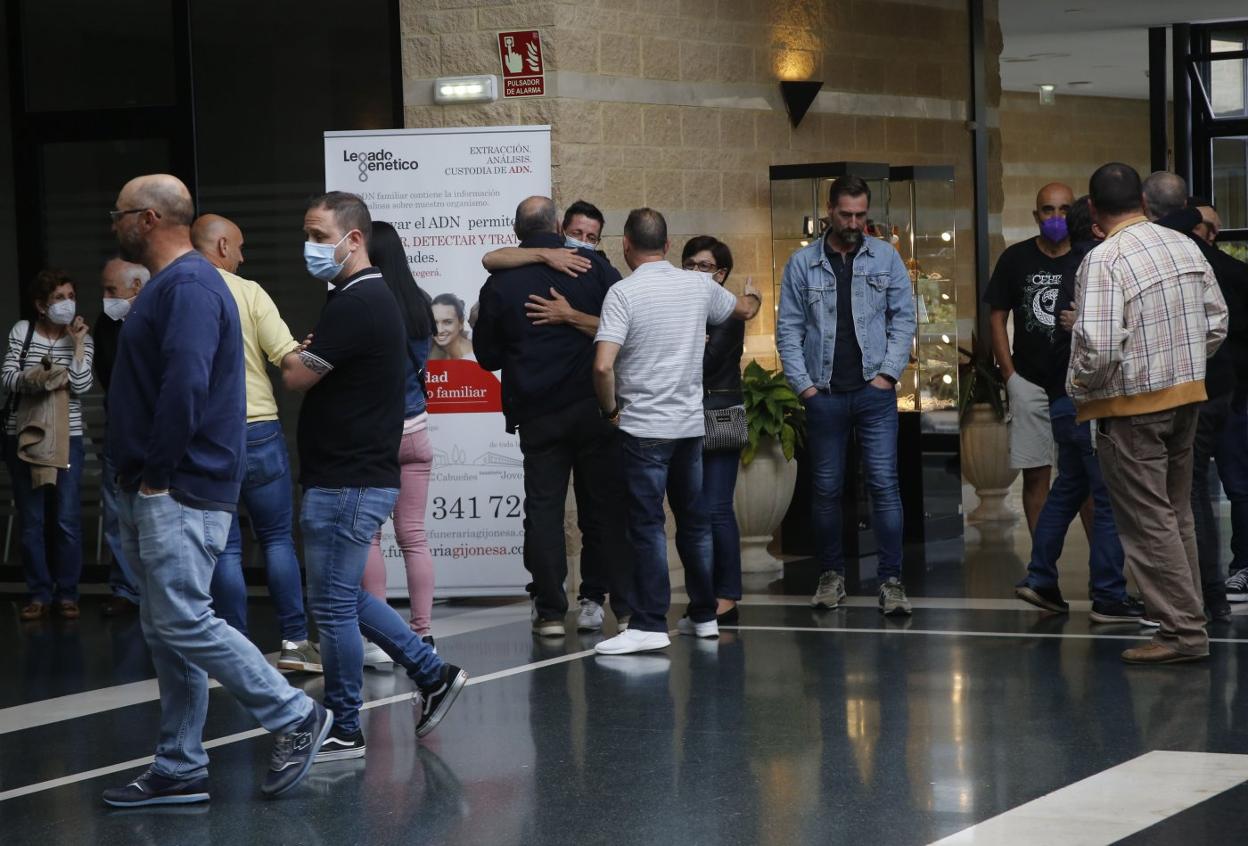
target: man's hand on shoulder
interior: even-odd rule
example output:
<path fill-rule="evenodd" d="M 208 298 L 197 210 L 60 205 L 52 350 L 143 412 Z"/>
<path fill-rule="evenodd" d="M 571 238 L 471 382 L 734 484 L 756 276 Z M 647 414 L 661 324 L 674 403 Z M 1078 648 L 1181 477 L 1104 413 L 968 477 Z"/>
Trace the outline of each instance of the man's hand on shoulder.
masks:
<path fill-rule="evenodd" d="M 592 261 L 580 255 L 576 249 L 560 248 L 544 248 L 538 251 L 542 262 L 552 269 L 575 278 L 581 274 L 589 271 L 593 266 Z"/>

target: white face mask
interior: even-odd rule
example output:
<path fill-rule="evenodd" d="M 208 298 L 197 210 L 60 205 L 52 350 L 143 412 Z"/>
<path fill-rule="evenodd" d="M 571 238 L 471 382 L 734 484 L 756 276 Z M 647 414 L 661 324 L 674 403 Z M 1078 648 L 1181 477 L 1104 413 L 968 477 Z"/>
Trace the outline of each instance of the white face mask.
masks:
<path fill-rule="evenodd" d="M 592 252 L 597 250 L 597 245 L 575 239 L 570 236 L 565 236 L 565 246 L 568 248 L 580 248 L 588 250 Z"/>
<path fill-rule="evenodd" d="M 113 298 L 103 298 L 103 310 L 106 316 L 115 321 L 121 321 L 125 319 L 129 313 L 131 308 L 131 303 L 129 299 Z"/>
<path fill-rule="evenodd" d="M 63 300 L 52 304 L 48 307 L 46 315 L 49 321 L 57 325 L 70 325 L 76 316 L 76 302 L 72 300 Z"/>

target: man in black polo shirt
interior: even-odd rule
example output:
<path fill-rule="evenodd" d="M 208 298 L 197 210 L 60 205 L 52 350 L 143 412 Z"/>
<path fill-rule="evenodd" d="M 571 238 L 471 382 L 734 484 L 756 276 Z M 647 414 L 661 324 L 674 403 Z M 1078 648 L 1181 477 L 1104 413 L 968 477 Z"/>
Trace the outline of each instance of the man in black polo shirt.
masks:
<path fill-rule="evenodd" d="M 624 492 L 618 431 L 599 414 L 592 381 L 593 338 L 604 296 L 620 276 L 599 253 L 578 246 L 577 252 L 590 266 L 575 279 L 542 264 L 528 264 L 494 273 L 481 290 L 473 344 L 479 364 L 490 370 L 502 370 L 502 399 L 508 432 L 519 430 L 525 470 L 525 565 L 533 578 L 528 588 L 534 602 L 533 632 L 540 636 L 563 636 L 568 603 L 564 587 L 567 569 L 563 514 L 569 478 L 575 470 L 575 492 L 583 543 L 579 630 L 601 629 L 606 588 L 617 620 L 624 623 L 632 612 L 627 603 L 631 566 L 625 532 Z M 522 248 L 558 249 L 565 244 L 552 199 L 532 196 L 518 205 L 514 230 Z M 550 295 L 563 299 L 585 326 L 536 323 L 525 310 L 532 296 Z"/>
<path fill-rule="evenodd" d="M 338 718 L 316 761 L 363 757 L 366 748 L 359 724 L 363 667 L 361 632 L 405 668 L 421 692 L 416 734 L 423 737 L 438 724 L 466 682 L 466 672 L 441 661 L 394 610 L 362 589 L 361 582 L 370 542 L 394 506 L 400 481 L 398 454 L 403 424 L 405 333 L 397 305 L 380 271 L 372 266 L 366 250 L 372 227 L 368 208 L 357 195 L 333 191 L 311 201 L 304 218 L 305 259 L 309 273 L 332 286 L 317 325 L 299 353 L 298 363 L 282 372 L 286 388 L 307 392 L 299 419 L 298 438 L 303 494 L 301 521 L 308 578 L 309 605 L 318 625 L 325 680 L 325 701 Z"/>

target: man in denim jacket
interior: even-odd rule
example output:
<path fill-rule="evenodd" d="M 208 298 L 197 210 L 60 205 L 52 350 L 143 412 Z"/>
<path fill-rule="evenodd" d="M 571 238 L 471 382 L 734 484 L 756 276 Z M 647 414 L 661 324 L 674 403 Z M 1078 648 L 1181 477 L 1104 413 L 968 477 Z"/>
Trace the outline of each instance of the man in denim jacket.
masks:
<path fill-rule="evenodd" d="M 787 380 L 806 406 L 808 446 L 814 483 L 813 514 L 817 555 L 823 572 L 811 604 L 817 608 L 837 608 L 845 597 L 841 507 L 848 438 L 856 430 L 871 496 L 879 553 L 880 609 L 886 615 L 910 615 L 911 607 L 900 579 L 903 520 L 897 469 L 898 418 L 895 385 L 908 362 L 916 326 L 914 298 L 909 273 L 893 246 L 863 233 L 870 204 L 870 189 L 862 179 L 847 175 L 834 181 L 830 189 L 826 236 L 793 254 L 783 274 L 776 334 L 777 345 Z"/>

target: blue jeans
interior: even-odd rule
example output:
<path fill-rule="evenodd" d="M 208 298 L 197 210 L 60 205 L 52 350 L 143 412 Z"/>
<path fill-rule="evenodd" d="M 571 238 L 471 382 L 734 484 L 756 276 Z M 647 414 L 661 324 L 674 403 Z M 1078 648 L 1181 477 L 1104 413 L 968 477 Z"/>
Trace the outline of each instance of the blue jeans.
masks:
<path fill-rule="evenodd" d="M 1068 398 L 1060 398 L 1050 405 L 1050 414 L 1053 436 L 1058 448 L 1057 477 L 1049 492 L 1034 531 L 1032 552 L 1027 575 L 1021 584 L 1035 588 L 1056 588 L 1058 584 L 1057 562 L 1060 557 L 1068 528 L 1090 494 L 1093 498 L 1094 514 L 1089 563 L 1089 596 L 1095 603 L 1122 603 L 1127 597 L 1123 573 L 1124 553 L 1115 525 L 1113 511 L 1097 458 L 1092 446 L 1090 423 L 1076 424 L 1074 403 Z"/>
<path fill-rule="evenodd" d="M 208 706 L 208 677 L 216 679 L 270 733 L 292 730 L 309 715 L 313 703 L 302 691 L 292 687 L 249 640 L 212 613 L 209 586 L 215 563 L 225 545 L 229 522 L 229 513 L 195 509 L 181 504 L 168 494 L 149 496 L 121 491 L 117 501 L 122 542 L 128 561 L 132 564 L 141 598 L 139 618 L 157 676 L 160 696 L 161 718 L 154 770 L 168 778 L 193 779 L 207 773 L 208 757 L 201 740 Z"/>
<path fill-rule="evenodd" d="M 851 431 L 856 433 L 873 510 L 873 526 L 879 552 L 878 575 L 880 581 L 901 576 L 903 519 L 897 467 L 898 416 L 895 390 L 878 388 L 868 384 L 854 391 L 842 392 L 820 391 L 805 400 L 807 431 L 806 441 L 811 462 L 813 488 L 812 505 L 816 555 L 822 571 L 845 572 L 842 531 L 842 497 L 846 472 L 846 454 Z"/>
<path fill-rule="evenodd" d="M 740 450 L 724 450 L 703 453 L 703 492 L 708 504 L 711 527 L 713 554 L 713 585 L 715 597 L 723 599 L 740 600 L 742 595 L 741 554 L 740 534 L 734 507 L 734 495 L 740 460 Z"/>
<path fill-rule="evenodd" d="M 308 578 L 308 601 L 319 630 L 325 690 L 324 705 L 335 713 L 335 723 L 347 734 L 359 728 L 359 710 L 362 705 L 363 659 L 361 632 L 403 667 L 420 688 L 439 683 L 443 663 L 392 607 L 363 590 L 361 584 L 365 564 L 374 535 L 393 511 L 398 491 L 392 488 L 352 488 L 330 489 L 312 487 L 305 490 L 302 503 L 301 521 Z"/>
<path fill-rule="evenodd" d="M 16 437 L 7 436 L 6 458 L 13 486 L 13 493 L 20 524 L 20 545 L 30 600 L 45 603 L 63 600 L 77 601 L 79 581 L 83 564 L 80 491 L 85 452 L 82 436 L 71 436 L 69 443 L 69 470 L 57 470 L 57 481 L 54 487 L 32 488 L 31 466 L 16 456 Z M 54 497 L 56 520 L 52 536 L 51 563 L 45 541 L 45 513 L 49 493 Z"/>
<path fill-rule="evenodd" d="M 249 515 L 264 552 L 268 587 L 277 612 L 282 640 L 306 641 L 308 634 L 299 563 L 294 546 L 292 524 L 293 502 L 292 484 L 286 443 L 278 420 L 247 424 L 246 472 L 240 498 Z M 247 593 L 243 571 L 241 535 L 238 516 L 234 515 L 230 526 L 227 544 L 214 572 L 211 589 L 216 613 L 241 632 L 247 634 Z"/>
<path fill-rule="evenodd" d="M 102 456 L 102 465 L 100 485 L 101 507 L 104 538 L 110 550 L 112 561 L 108 578 L 111 592 L 136 604 L 140 601 L 133 569 L 127 560 L 121 539 L 118 512 L 118 492 L 116 482 L 116 470 L 106 451 Z"/>
<path fill-rule="evenodd" d="M 629 510 L 628 535 L 635 555 L 633 609 L 629 627 L 644 631 L 666 632 L 671 593 L 667 556 L 666 520 L 663 506 L 665 493 L 676 521 L 676 545 L 685 571 L 686 591 L 690 600 L 688 615 L 695 623 L 715 620 L 716 603 L 712 580 L 712 545 L 709 512 L 703 496 L 702 438 L 666 439 L 640 438 L 621 432 Z"/>

